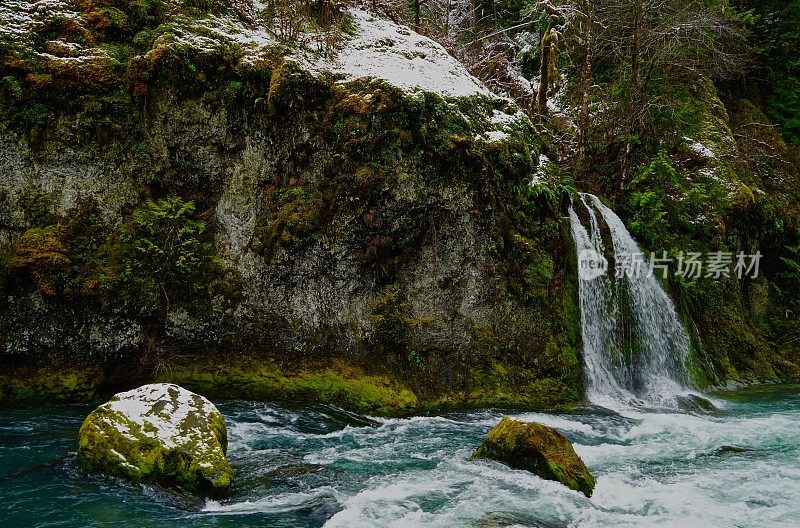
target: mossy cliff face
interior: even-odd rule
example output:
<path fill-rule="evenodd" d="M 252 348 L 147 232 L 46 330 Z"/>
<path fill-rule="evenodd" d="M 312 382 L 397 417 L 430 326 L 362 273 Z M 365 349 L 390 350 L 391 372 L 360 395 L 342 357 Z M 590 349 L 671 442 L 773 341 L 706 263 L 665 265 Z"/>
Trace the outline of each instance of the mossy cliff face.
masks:
<path fill-rule="evenodd" d="M 535 193 L 529 184 L 549 147 L 515 106 L 479 90 L 457 95 L 399 88 L 388 81 L 329 72 L 306 54 L 292 54 L 278 45 L 230 39 L 224 35 L 254 26 L 249 14 L 227 8 L 217 13 L 175 2 L 184 18 L 134 10 L 134 3 L 116 2 L 112 7 L 128 15 L 128 31 L 108 33 L 86 27 L 98 18 L 75 6 L 75 24 L 20 45 L 2 44 L 0 135 L 0 277 L 3 287 L 0 333 L 4 361 L 56 365 L 129 365 L 139 380 L 178 378 L 216 390 L 204 364 L 233 364 L 245 371 L 274 373 L 282 381 L 251 389 L 270 397 L 332 398 L 340 393 L 357 408 L 396 413 L 431 407 L 490 404 L 541 407 L 580 401 L 579 332 L 567 232 L 558 212 L 558 196 L 545 176 Z M 83 34 L 76 61 L 49 58 L 47 38 L 70 43 Z M 312 378 L 311 370 L 358 381 L 342 392 Z M 86 49 L 107 50 L 114 60 L 101 68 Z"/>
<path fill-rule="evenodd" d="M 95 409 L 85 420 L 79 432 L 77 461 L 79 466 L 86 471 L 125 477 L 141 482 L 155 482 L 218 498 L 230 495 L 233 484 L 233 472 L 225 456 L 227 448 L 227 431 L 224 418 L 211 402 L 176 385 L 170 384 L 150 384 L 115 396 L 108 402 Z"/>
<path fill-rule="evenodd" d="M 499 424 L 490 431 L 482 445 L 474 452 L 473 457 L 500 461 L 516 469 L 522 469 L 530 471 L 545 479 L 557 481 L 574 490 L 584 493 L 587 497 L 591 497 L 595 484 L 595 480 L 568 440 L 556 430 L 535 422 L 523 422 L 504 417 Z"/>

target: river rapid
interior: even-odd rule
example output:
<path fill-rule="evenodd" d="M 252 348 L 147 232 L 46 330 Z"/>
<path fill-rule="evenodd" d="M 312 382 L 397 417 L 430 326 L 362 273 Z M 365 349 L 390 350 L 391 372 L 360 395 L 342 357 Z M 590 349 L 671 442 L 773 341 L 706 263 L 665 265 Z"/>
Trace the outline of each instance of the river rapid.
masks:
<path fill-rule="evenodd" d="M 800 527 L 800 387 L 781 387 L 731 395 L 717 402 L 719 409 L 710 413 L 643 410 L 610 411 L 590 406 L 568 414 L 547 414 L 492 410 L 403 419 L 368 418 L 323 406 L 294 407 L 247 401 L 216 402 L 228 421 L 230 442 L 229 457 L 237 475 L 237 492 L 232 500 L 203 502 L 149 485 L 138 485 L 114 478 L 85 475 L 75 467 L 76 432 L 90 408 L 83 406 L 46 406 L 0 412 L 0 526 L 17 527 L 355 527 L 643 527 Z M 592 499 L 553 482 L 489 461 L 472 461 L 469 455 L 504 414 L 553 426 L 566 434 L 598 480 Z"/>

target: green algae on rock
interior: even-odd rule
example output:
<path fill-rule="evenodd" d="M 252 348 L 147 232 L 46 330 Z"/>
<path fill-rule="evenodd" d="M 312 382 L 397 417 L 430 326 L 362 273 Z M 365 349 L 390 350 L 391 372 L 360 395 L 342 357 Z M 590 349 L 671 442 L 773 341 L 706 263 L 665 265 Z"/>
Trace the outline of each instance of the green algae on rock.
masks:
<path fill-rule="evenodd" d="M 233 471 L 226 458 L 227 432 L 224 418 L 212 403 L 205 398 L 173 384 L 149 384 L 130 391 L 118 394 L 92 412 L 83 423 L 79 433 L 78 465 L 85 471 L 125 477 L 141 482 L 153 482 L 168 486 L 177 487 L 205 496 L 218 498 L 231 495 L 233 482 Z"/>
<path fill-rule="evenodd" d="M 590 497 L 595 485 L 595 479 L 582 460 L 578 457 L 569 441 L 555 429 L 535 422 L 523 422 L 504 417 L 499 424 L 490 431 L 483 443 L 473 454 L 473 458 L 483 458 L 497 460 L 515 469 L 524 469 L 532 472 L 545 479 L 557 481 L 574 490 L 579 491 Z"/>
<path fill-rule="evenodd" d="M 105 374 L 102 369 L 94 367 L 71 367 L 49 368 L 30 366 L 22 368 L 6 368 L 0 375 L 0 406 L 27 404 L 45 401 L 61 403 L 86 402 L 93 401 L 97 398 L 98 390 L 105 380 Z"/>

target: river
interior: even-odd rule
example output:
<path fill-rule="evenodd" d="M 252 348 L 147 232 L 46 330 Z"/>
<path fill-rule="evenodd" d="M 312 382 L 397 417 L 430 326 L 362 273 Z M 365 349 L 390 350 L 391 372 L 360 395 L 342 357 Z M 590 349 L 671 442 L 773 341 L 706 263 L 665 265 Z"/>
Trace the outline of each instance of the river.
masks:
<path fill-rule="evenodd" d="M 231 501 L 201 503 L 155 486 L 133 484 L 116 478 L 84 475 L 75 465 L 76 434 L 89 406 L 46 406 L 0 411 L 0 526 L 17 527 L 349 527 L 598 527 L 657 526 L 684 527 L 800 527 L 800 387 L 780 387 L 739 393 L 717 401 L 719 409 L 708 414 L 630 410 L 617 413 L 591 406 L 566 414 L 521 413 L 492 410 L 403 419 L 365 418 L 327 406 L 295 407 L 248 401 L 217 401 L 229 424 L 229 457 L 236 472 L 238 490 Z M 469 456 L 490 429 L 505 414 L 554 426 L 567 435 L 598 480 L 592 499 L 553 482 L 489 461 L 472 461 Z"/>

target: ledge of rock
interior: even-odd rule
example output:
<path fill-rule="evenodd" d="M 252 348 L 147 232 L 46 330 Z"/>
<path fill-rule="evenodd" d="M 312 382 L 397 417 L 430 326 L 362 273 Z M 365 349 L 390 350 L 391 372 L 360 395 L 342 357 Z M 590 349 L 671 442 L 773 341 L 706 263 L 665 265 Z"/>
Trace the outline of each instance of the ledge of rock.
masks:
<path fill-rule="evenodd" d="M 233 480 L 233 471 L 226 458 L 227 432 L 224 417 L 209 400 L 173 384 L 149 384 L 127 392 L 119 393 L 91 413 L 84 422 L 79 433 L 78 465 L 85 471 L 125 477 L 141 482 L 154 482 L 162 485 L 184 489 L 207 497 L 220 498 L 231 495 Z"/>
<path fill-rule="evenodd" d="M 474 453 L 472 457 L 497 460 L 515 469 L 523 469 L 534 473 L 542 478 L 557 481 L 574 490 L 579 491 L 590 497 L 595 485 L 595 480 L 584 463 L 575 452 L 572 445 L 564 436 L 554 429 L 535 422 L 523 422 L 504 417 L 501 422 L 490 431 L 483 443 Z"/>

